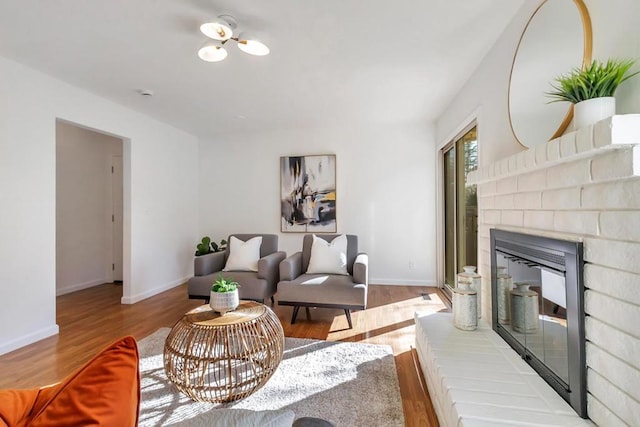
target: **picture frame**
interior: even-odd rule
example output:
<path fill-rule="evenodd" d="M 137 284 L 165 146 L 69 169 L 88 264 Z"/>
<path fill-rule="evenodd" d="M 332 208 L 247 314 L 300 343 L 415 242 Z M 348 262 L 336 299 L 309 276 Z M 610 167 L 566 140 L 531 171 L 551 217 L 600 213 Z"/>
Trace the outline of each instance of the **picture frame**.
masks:
<path fill-rule="evenodd" d="M 336 184 L 336 154 L 326 154 L 324 155 L 285 156 L 280 157 L 281 207 L 280 219 L 282 232 L 321 233 L 337 233 Z"/>

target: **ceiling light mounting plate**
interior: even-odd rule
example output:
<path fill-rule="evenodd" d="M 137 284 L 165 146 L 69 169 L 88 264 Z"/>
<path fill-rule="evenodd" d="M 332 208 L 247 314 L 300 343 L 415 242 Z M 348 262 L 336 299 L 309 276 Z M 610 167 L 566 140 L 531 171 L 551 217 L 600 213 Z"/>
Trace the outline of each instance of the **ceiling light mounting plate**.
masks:
<path fill-rule="evenodd" d="M 233 16 L 225 14 L 223 14 L 218 16 L 218 18 L 222 20 L 228 24 L 231 29 L 235 30 L 237 27 L 237 20 Z"/>

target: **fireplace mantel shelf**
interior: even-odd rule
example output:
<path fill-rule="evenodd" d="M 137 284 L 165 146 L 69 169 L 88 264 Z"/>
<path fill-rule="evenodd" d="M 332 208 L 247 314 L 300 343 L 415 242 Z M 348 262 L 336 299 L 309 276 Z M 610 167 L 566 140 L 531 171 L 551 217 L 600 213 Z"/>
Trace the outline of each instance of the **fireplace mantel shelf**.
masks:
<path fill-rule="evenodd" d="M 506 177 L 529 172 L 588 157 L 599 151 L 615 149 L 635 145 L 640 145 L 640 114 L 629 114 L 625 115 L 616 115 L 598 122 L 594 125 L 582 128 L 545 143 L 539 144 L 527 150 L 482 167 L 470 173 L 468 180 L 468 184 L 479 184 L 494 181 Z M 636 169 L 640 169 L 640 165 L 636 165 Z"/>

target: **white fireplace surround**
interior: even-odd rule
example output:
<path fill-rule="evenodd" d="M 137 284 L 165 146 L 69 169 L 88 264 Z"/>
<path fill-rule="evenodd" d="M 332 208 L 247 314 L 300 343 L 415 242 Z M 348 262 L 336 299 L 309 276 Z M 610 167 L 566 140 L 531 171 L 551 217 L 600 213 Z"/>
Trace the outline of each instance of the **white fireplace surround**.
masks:
<path fill-rule="evenodd" d="M 601 426 L 640 425 L 640 269 L 640 114 L 615 116 L 479 169 L 471 174 L 470 181 L 478 186 L 479 222 L 479 272 L 482 276 L 482 323 L 477 331 L 462 331 L 454 328 L 451 313 L 416 314 L 416 351 L 441 425 L 474 426 L 516 425 L 539 426 L 557 425 L 572 426 L 592 424 L 579 418 L 566 402 L 527 365 L 486 322 L 491 322 L 490 240 L 489 229 L 494 228 L 583 242 L 587 376 L 587 406 L 590 420 Z"/>
<path fill-rule="evenodd" d="M 615 116 L 481 168 L 470 175 L 470 183 L 477 184 L 479 212 L 479 272 L 482 276 L 482 318 L 491 322 L 490 246 L 489 229 L 494 228 L 583 242 L 585 266 L 584 273 L 585 295 L 588 408 L 589 417 L 598 425 L 640 425 L 640 274 L 640 113 Z"/>

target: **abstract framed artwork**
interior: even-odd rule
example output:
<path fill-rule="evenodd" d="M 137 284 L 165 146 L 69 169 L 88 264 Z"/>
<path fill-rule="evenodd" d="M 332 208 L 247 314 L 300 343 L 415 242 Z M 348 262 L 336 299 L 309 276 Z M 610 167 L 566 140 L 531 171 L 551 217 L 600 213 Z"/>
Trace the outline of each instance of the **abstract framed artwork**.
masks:
<path fill-rule="evenodd" d="M 281 191 L 281 232 L 322 232 L 337 233 L 336 216 L 336 155 L 310 155 L 308 156 L 292 156 L 280 158 Z"/>

